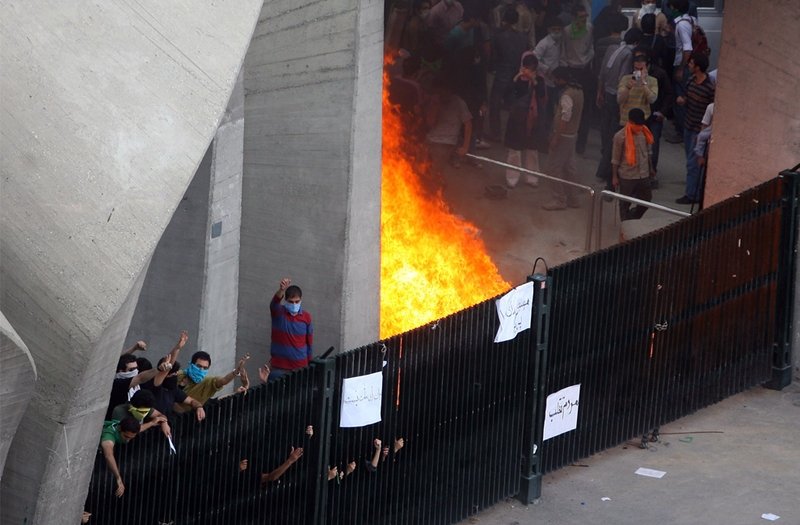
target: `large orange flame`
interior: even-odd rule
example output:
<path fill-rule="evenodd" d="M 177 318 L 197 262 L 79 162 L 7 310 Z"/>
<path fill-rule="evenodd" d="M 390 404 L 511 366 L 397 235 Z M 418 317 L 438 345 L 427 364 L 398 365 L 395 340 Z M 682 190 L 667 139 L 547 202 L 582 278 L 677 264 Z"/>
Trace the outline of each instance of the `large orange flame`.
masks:
<path fill-rule="evenodd" d="M 414 328 L 472 305 L 510 288 L 488 255 L 476 227 L 464 219 L 453 214 L 439 192 L 434 196 L 421 185 L 420 174 L 428 166 L 414 166 L 409 148 L 425 147 L 406 141 L 401 119 L 388 102 L 387 76 L 384 81 L 383 114 L 381 241 L 381 279 L 380 332 L 383 338 Z"/>

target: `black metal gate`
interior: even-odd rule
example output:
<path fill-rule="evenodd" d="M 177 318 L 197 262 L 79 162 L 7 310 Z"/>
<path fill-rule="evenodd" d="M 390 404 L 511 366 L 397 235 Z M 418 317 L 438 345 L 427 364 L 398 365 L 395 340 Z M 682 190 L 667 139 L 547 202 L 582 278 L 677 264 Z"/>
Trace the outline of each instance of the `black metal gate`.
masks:
<path fill-rule="evenodd" d="M 155 429 L 116 449 L 127 492 L 121 499 L 113 496 L 115 484 L 99 454 L 86 504 L 95 524 L 393 523 L 455 523 L 515 493 L 527 504 L 540 495 L 542 474 L 617 444 L 762 382 L 780 389 L 791 380 L 790 340 L 798 206 L 798 173 L 788 173 L 665 229 L 552 269 L 547 276 L 535 275 L 532 328 L 503 343 L 493 343 L 499 324 L 494 298 L 418 329 L 321 361 L 277 381 L 207 405 L 207 420 L 197 424 L 188 413 L 172 424 L 178 454 L 170 454 L 164 437 Z M 358 428 L 340 428 L 343 379 L 381 373 L 381 421 Z M 577 428 L 544 441 L 542 437 L 547 393 L 580 384 Z M 283 464 L 294 446 L 304 453 L 278 480 L 262 483 L 262 475 Z"/>

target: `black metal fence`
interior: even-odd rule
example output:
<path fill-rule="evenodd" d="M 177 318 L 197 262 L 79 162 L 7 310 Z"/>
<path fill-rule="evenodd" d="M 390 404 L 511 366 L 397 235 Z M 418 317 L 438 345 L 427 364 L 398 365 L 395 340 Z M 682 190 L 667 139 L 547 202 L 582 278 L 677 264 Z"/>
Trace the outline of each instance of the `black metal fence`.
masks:
<path fill-rule="evenodd" d="M 207 405 L 207 420 L 197 424 L 188 413 L 172 423 L 177 454 L 171 454 L 163 436 L 155 429 L 116 449 L 127 491 L 122 498 L 114 498 L 115 482 L 98 454 L 87 504 L 94 524 L 403 523 L 455 523 L 513 494 L 528 503 L 541 494 L 541 474 L 627 440 L 754 385 L 771 380 L 774 386 L 784 387 L 791 365 L 789 346 L 797 220 L 798 175 L 785 175 L 660 231 L 552 269 L 547 276 L 534 276 L 534 313 L 531 327 L 509 342 L 493 343 L 500 322 L 492 299 L 418 329 L 319 362 L 277 381 Z M 381 372 L 380 422 L 357 428 L 340 428 L 343 379 Z M 544 441 L 546 394 L 580 384 L 577 428 Z M 303 447 L 303 456 L 276 481 L 262 482 L 262 476 L 284 463 L 292 447 Z"/>
<path fill-rule="evenodd" d="M 785 378 L 792 289 L 794 236 L 797 226 L 797 176 L 788 173 L 664 229 L 553 269 L 552 305 L 546 385 L 549 393 L 580 383 L 580 409 L 577 429 L 544 442 L 544 472 L 553 470 L 637 436 L 642 436 L 662 425 L 753 386 L 770 380 L 774 373 Z M 784 361 L 773 366 L 773 358 Z"/>

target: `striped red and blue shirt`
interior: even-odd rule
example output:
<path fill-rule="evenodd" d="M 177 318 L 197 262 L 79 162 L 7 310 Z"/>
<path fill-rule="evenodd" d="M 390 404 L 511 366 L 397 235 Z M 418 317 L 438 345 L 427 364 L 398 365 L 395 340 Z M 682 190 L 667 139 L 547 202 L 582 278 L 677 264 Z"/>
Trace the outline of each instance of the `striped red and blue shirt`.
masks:
<path fill-rule="evenodd" d="M 312 351 L 313 333 L 311 315 L 302 309 L 297 315 L 291 315 L 281 302 L 281 298 L 275 295 L 270 304 L 270 311 L 272 320 L 271 343 L 271 366 L 278 369 L 291 370 L 306 367 L 311 360 L 313 355 Z"/>

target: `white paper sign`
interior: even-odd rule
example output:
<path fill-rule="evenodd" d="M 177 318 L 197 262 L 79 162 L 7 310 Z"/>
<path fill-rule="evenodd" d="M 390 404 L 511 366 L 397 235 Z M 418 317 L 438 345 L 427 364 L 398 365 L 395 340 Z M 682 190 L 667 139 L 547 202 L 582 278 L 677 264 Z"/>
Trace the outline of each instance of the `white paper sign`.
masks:
<path fill-rule="evenodd" d="M 500 321 L 500 325 L 494 341 L 496 343 L 511 340 L 519 333 L 530 328 L 531 323 L 534 283 L 528 282 L 513 289 L 502 297 L 496 300 L 496 305 L 498 316 Z"/>
<path fill-rule="evenodd" d="M 546 402 L 545 417 L 543 435 L 543 441 L 575 429 L 577 425 L 580 391 L 580 383 L 566 388 L 549 395 Z"/>
<path fill-rule="evenodd" d="M 367 375 L 343 379 L 340 427 L 344 428 L 361 427 L 381 421 L 381 408 L 383 377 L 382 379 L 382 371 Z"/>

